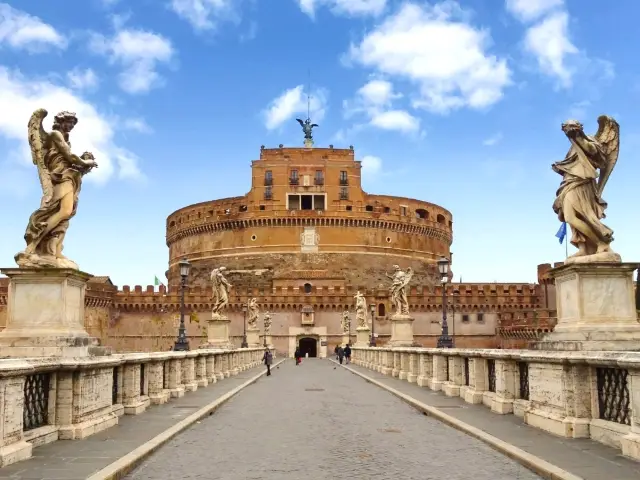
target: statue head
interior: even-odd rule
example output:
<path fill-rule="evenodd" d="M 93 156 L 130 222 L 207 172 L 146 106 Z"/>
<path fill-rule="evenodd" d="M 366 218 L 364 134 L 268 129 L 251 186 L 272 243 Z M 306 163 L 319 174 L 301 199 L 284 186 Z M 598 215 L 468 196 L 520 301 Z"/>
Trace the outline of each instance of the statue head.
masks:
<path fill-rule="evenodd" d="M 60 131 L 63 133 L 69 133 L 75 126 L 78 122 L 75 112 L 63 111 L 55 115 L 53 124 L 52 129 Z"/>
<path fill-rule="evenodd" d="M 391 267 L 395 270 L 393 271 L 398 271 L 400 270 L 400 266 L 398 265 L 393 265 L 393 267 Z"/>
<path fill-rule="evenodd" d="M 562 124 L 562 131 L 566 134 L 577 131 L 582 132 L 583 130 L 583 126 L 579 121 L 575 120 L 568 120 Z"/>

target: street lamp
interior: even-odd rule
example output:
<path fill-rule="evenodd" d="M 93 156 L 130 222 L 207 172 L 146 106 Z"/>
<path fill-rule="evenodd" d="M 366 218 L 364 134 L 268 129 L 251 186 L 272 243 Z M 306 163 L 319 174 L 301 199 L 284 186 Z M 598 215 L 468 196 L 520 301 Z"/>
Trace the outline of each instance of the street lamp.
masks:
<path fill-rule="evenodd" d="M 458 295 L 459 297 L 460 292 L 458 289 L 454 289 L 453 293 L 452 310 L 452 343 L 455 349 L 455 312 L 457 304 L 457 297 L 458 299 L 460 298 L 455 296 Z"/>
<path fill-rule="evenodd" d="M 437 262 L 442 284 L 442 313 L 443 317 L 442 326 L 442 331 L 437 343 L 437 348 L 453 348 L 453 338 L 448 334 L 447 313 L 447 305 L 446 284 L 448 280 L 449 266 L 449 260 L 443 257 Z"/>
<path fill-rule="evenodd" d="M 375 306 L 373 303 L 370 305 L 371 315 L 371 321 L 372 325 L 371 334 L 370 344 L 371 348 L 376 346 L 375 331 Z"/>
<path fill-rule="evenodd" d="M 187 279 L 188 277 L 191 265 L 185 258 L 179 262 L 179 267 L 181 279 L 181 294 L 180 317 L 180 323 L 178 333 L 178 337 L 174 345 L 173 351 L 187 351 L 190 349 L 188 341 L 186 337 L 185 320 L 184 321 L 185 313 L 185 308 L 184 299 Z"/>
<path fill-rule="evenodd" d="M 247 336 L 246 329 L 247 325 L 246 321 L 247 311 L 247 305 L 243 304 L 242 308 L 243 314 L 243 338 L 241 346 L 241 348 L 248 348 Z"/>

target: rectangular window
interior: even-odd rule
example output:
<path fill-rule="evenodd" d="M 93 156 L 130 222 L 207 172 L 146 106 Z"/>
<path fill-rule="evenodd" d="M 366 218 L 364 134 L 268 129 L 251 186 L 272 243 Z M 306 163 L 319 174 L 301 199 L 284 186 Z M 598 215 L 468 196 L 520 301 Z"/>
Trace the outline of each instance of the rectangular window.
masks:
<path fill-rule="evenodd" d="M 480 322 L 484 322 L 484 314 L 482 313 L 478 313 L 477 316 L 477 321 Z"/>
<path fill-rule="evenodd" d="M 469 322 L 469 315 L 467 314 L 463 314 L 462 317 L 462 322 L 466 322 L 465 323 Z"/>
<path fill-rule="evenodd" d="M 290 184 L 293 185 L 297 185 L 299 182 L 298 170 L 291 170 L 290 175 Z"/>
<path fill-rule="evenodd" d="M 300 198 L 301 209 L 304 210 L 313 210 L 313 196 L 311 195 L 301 195 Z"/>
<path fill-rule="evenodd" d="M 340 176 L 339 181 L 340 185 L 348 185 L 348 182 L 347 171 L 340 171 Z"/>
<path fill-rule="evenodd" d="M 288 195 L 288 209 L 291 210 L 299 210 L 300 208 L 300 196 L 298 195 Z"/>
<path fill-rule="evenodd" d="M 349 200 L 348 189 L 347 187 L 341 187 L 340 192 L 340 200 Z"/>
<path fill-rule="evenodd" d="M 324 183 L 323 171 L 321 170 L 317 170 L 315 173 L 315 177 L 314 181 L 315 185 L 323 185 Z"/>
<path fill-rule="evenodd" d="M 265 189 L 264 198 L 266 200 L 272 200 L 272 190 L 271 186 L 267 186 Z"/>
<path fill-rule="evenodd" d="M 264 182 L 265 186 L 270 186 L 273 184 L 272 171 L 268 170 L 266 172 L 265 170 L 265 175 Z"/>
<path fill-rule="evenodd" d="M 401 214 L 402 216 L 406 216 L 407 214 L 407 207 L 405 206 L 401 206 Z"/>
<path fill-rule="evenodd" d="M 325 196 L 323 195 L 314 195 L 313 199 L 314 205 L 314 210 L 325 210 Z"/>

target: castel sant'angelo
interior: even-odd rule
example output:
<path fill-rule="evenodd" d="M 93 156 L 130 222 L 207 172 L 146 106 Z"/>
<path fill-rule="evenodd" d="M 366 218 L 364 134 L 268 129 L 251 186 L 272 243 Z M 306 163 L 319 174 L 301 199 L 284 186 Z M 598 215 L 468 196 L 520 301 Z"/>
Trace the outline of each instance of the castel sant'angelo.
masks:
<path fill-rule="evenodd" d="M 231 340 L 239 346 L 242 339 L 246 303 L 256 297 L 261 312 L 259 325 L 262 330 L 262 315 L 268 310 L 272 319 L 271 333 L 273 345 L 282 354 L 292 354 L 297 345 L 311 356 L 327 356 L 344 337 L 341 322 L 345 310 L 351 311 L 351 338 L 355 341 L 354 296 L 359 291 L 366 297 L 368 317 L 373 313 L 378 346 L 389 340 L 392 310 L 387 273 L 396 265 L 414 270 L 413 278 L 407 290 L 415 341 L 426 346 L 434 346 L 441 331 L 442 289 L 436 263 L 442 256 L 452 260 L 453 216 L 446 208 L 422 200 L 366 193 L 361 186 L 361 164 L 354 149 L 318 148 L 308 145 L 302 148 L 260 148 L 259 158 L 251 163 L 249 193 L 235 197 L 208 201 L 184 207 L 167 216 L 166 241 L 169 248 L 167 286 L 114 286 L 107 276 L 97 276 L 89 281 L 85 297 L 85 326 L 91 335 L 120 351 L 168 350 L 175 341 L 180 307 L 180 276 L 178 262 L 186 258 L 192 265 L 185 302 L 188 314 L 187 333 L 193 349 L 206 340 L 206 320 L 211 317 L 212 289 L 209 278 L 212 269 L 224 266 L 227 280 L 231 285 L 228 311 Z M 513 283 L 447 283 L 449 329 L 459 347 L 516 347 L 553 327 L 555 294 L 545 274 L 551 265 L 538 266 L 539 284 Z M 0 323 L 6 323 L 7 279 L 0 279 Z"/>

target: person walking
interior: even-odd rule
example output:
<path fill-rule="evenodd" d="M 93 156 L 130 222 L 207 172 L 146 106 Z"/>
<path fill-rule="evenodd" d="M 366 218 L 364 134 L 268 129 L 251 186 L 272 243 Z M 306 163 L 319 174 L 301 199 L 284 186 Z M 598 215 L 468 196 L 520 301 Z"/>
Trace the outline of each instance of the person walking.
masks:
<path fill-rule="evenodd" d="M 343 362 L 344 354 L 344 350 L 341 345 L 340 347 L 339 345 L 337 353 L 339 362 L 341 365 Z"/>
<path fill-rule="evenodd" d="M 294 355 L 295 357 L 296 362 L 296 366 L 300 364 L 301 360 L 301 353 L 299 349 L 300 348 L 296 348 Z"/>
<path fill-rule="evenodd" d="M 346 364 L 348 364 L 350 363 L 351 355 L 351 349 L 349 344 L 347 344 L 344 349 L 344 355 L 346 360 Z"/>
<path fill-rule="evenodd" d="M 265 350 L 262 360 L 266 366 L 267 370 L 267 374 L 265 375 L 270 376 L 271 374 L 271 370 L 270 370 L 272 362 L 273 357 L 271 352 L 268 347 Z"/>

